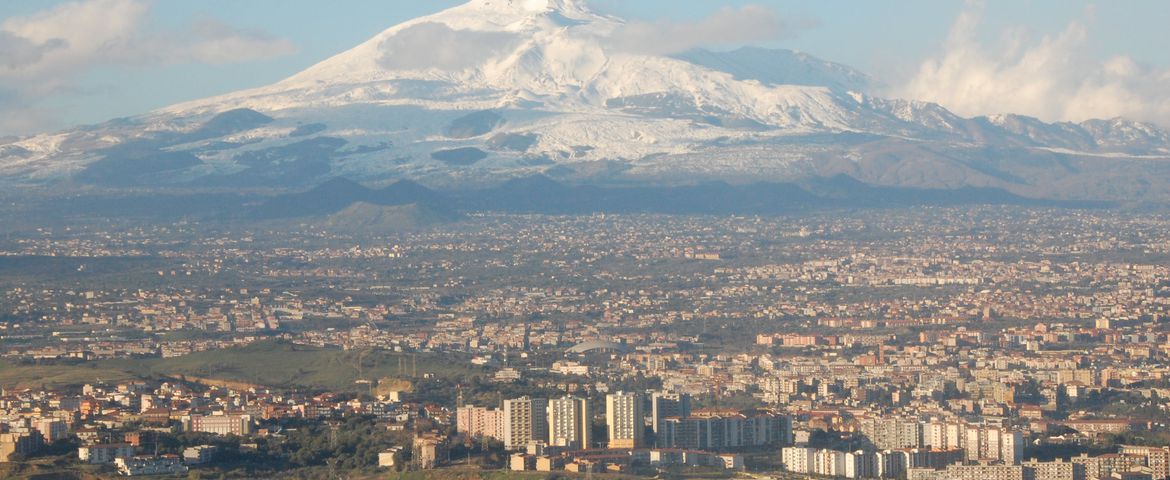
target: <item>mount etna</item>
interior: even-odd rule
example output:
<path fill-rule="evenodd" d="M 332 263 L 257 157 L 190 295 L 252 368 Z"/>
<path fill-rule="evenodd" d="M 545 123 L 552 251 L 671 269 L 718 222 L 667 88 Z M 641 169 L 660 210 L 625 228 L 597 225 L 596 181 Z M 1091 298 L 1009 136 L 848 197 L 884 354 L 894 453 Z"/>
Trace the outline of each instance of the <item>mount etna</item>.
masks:
<path fill-rule="evenodd" d="M 273 85 L 167 107 L 150 113 L 71 130 L 0 141 L 0 182 L 9 190 L 127 198 L 177 192 L 221 206 L 226 191 L 248 206 L 232 214 L 268 218 L 339 214 L 353 206 L 336 224 L 406 215 L 439 221 L 460 212 L 487 209 L 552 212 L 627 211 L 714 213 L 763 213 L 818 206 L 980 203 L 1157 202 L 1170 198 L 1170 134 L 1154 125 L 1119 118 L 1055 124 L 1013 114 L 963 118 L 934 103 L 882 97 L 877 81 L 853 68 L 792 51 L 752 48 L 723 51 L 695 50 L 669 55 L 648 53 L 614 41 L 628 22 L 595 12 L 574 0 L 473 0 L 463 5 L 395 26 L 357 46 Z M 409 212 L 380 211 L 387 205 L 420 205 Z M 119 203 L 87 202 L 86 209 Z"/>

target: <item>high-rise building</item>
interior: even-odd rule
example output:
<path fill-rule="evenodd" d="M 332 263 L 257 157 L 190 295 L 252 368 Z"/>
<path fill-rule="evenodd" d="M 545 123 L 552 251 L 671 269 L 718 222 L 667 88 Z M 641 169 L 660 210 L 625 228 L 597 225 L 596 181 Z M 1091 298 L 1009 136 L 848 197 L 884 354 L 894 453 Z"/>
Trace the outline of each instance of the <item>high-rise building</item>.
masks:
<path fill-rule="evenodd" d="M 643 438 L 645 425 L 642 402 L 642 397 L 636 393 L 617 392 L 606 396 L 606 416 L 610 448 L 639 448 L 643 446 Z"/>
<path fill-rule="evenodd" d="M 1005 430 L 1000 432 L 1001 439 L 1000 444 L 1001 454 L 1000 458 L 1005 464 L 1014 465 L 1018 465 L 1023 459 L 1024 438 L 1022 432 L 1017 430 Z"/>
<path fill-rule="evenodd" d="M 530 398 L 526 396 L 517 399 L 505 400 L 502 407 L 502 439 L 507 449 L 517 449 L 526 447 L 531 441 L 546 441 L 548 437 L 547 410 L 548 403 L 547 399 Z"/>
<path fill-rule="evenodd" d="M 59 419 L 53 418 L 44 418 L 36 420 L 33 427 L 40 433 L 46 443 L 52 443 L 65 438 L 68 436 L 69 427 L 67 423 Z"/>
<path fill-rule="evenodd" d="M 958 423 L 946 423 L 946 440 L 944 445 L 932 445 L 936 448 L 955 449 L 962 449 L 964 445 L 962 439 L 963 434 L 965 430 L 964 426 Z"/>
<path fill-rule="evenodd" d="M 980 445 L 982 456 L 979 458 L 997 460 L 1004 460 L 1002 444 L 1003 436 L 998 428 L 992 429 L 983 429 L 980 433 Z"/>
<path fill-rule="evenodd" d="M 862 451 L 845 452 L 845 467 L 843 476 L 853 479 L 860 478 L 876 478 L 879 470 L 878 463 L 879 459 L 875 453 Z"/>
<path fill-rule="evenodd" d="M 1165 480 L 1170 478 L 1170 447 L 1162 446 L 1155 447 L 1145 446 L 1138 446 L 1122 445 L 1120 453 L 1124 455 L 1138 455 L 1146 457 L 1146 465 L 1150 468 L 1152 480 Z"/>
<path fill-rule="evenodd" d="M 804 447 L 786 447 L 782 449 L 781 456 L 784 470 L 796 473 L 815 473 L 815 459 L 816 449 Z"/>
<path fill-rule="evenodd" d="M 878 478 L 903 478 L 911 455 L 908 451 L 895 451 L 887 450 L 887 451 L 875 453 L 875 466 L 877 470 L 873 475 Z"/>
<path fill-rule="evenodd" d="M 946 448 L 948 437 L 947 424 L 936 422 L 932 422 L 925 425 L 923 429 L 923 446 L 928 446 L 938 448 Z"/>
<path fill-rule="evenodd" d="M 1085 478 L 1096 479 L 1104 479 L 1112 477 L 1114 473 L 1120 474 L 1137 470 L 1146 467 L 1147 458 L 1139 454 L 1117 454 L 1092 456 L 1082 453 L 1081 455 L 1071 458 L 1070 461 L 1075 464 L 1082 465 L 1077 469 L 1084 472 Z"/>
<path fill-rule="evenodd" d="M 943 477 L 952 480 L 1024 480 L 1025 476 L 1025 472 L 1023 466 L 980 464 L 976 465 L 954 465 L 948 466 Z"/>
<path fill-rule="evenodd" d="M 590 447 L 592 414 L 586 399 L 571 396 L 552 400 L 548 404 L 548 413 L 549 445 L 577 449 L 585 449 Z"/>
<path fill-rule="evenodd" d="M 840 477 L 844 477 L 846 469 L 846 451 L 823 450 L 816 450 L 814 454 L 814 468 L 813 473 L 829 476 Z"/>
<path fill-rule="evenodd" d="M 968 426 L 966 430 L 966 437 L 965 446 L 967 461 L 987 460 L 1000 461 L 1008 465 L 1018 465 L 1022 459 L 1023 453 L 1023 437 L 1020 431 L 995 427 L 975 426 Z"/>
<path fill-rule="evenodd" d="M 977 426 L 967 426 L 964 441 L 964 448 L 967 461 L 976 461 L 984 458 L 982 454 L 986 453 L 981 440 L 984 430 Z"/>
<path fill-rule="evenodd" d="M 900 448 L 915 448 L 921 446 L 923 442 L 922 435 L 922 429 L 923 425 L 919 422 L 898 422 L 896 425 L 896 444 L 900 445 Z"/>
<path fill-rule="evenodd" d="M 697 412 L 689 417 L 669 417 L 662 422 L 656 441 L 659 448 L 676 448 L 696 450 L 721 450 L 730 448 L 786 445 L 791 443 L 791 421 L 789 417 L 765 412 L 748 412 L 724 411 L 717 414 L 710 412 Z"/>
<path fill-rule="evenodd" d="M 491 408 L 472 406 L 457 407 L 456 416 L 456 422 L 457 432 L 461 433 L 473 438 L 480 437 L 486 437 L 498 439 L 502 437 L 501 429 L 502 411 Z"/>
<path fill-rule="evenodd" d="M 868 417 L 860 420 L 859 424 L 862 434 L 866 436 L 876 448 L 883 450 L 905 448 L 918 448 L 922 446 L 924 435 L 923 425 L 916 419 L 899 417 Z"/>
<path fill-rule="evenodd" d="M 662 425 L 666 418 L 673 417 L 685 418 L 690 416 L 691 412 L 691 398 L 689 394 L 682 393 L 660 392 L 655 392 L 652 396 L 651 407 L 652 425 L 652 429 L 656 436 L 655 442 L 657 446 L 662 447 L 665 445 L 657 436 L 661 430 Z"/>
<path fill-rule="evenodd" d="M 1025 470 L 1025 478 L 1029 478 L 1033 480 L 1084 480 L 1083 469 L 1081 465 L 1059 459 L 1055 461 L 1047 462 L 1030 461 L 1022 463 Z"/>
<path fill-rule="evenodd" d="M 1023 448 L 1023 433 L 1014 429 L 953 421 L 930 420 L 925 422 L 915 418 L 893 417 L 863 417 L 858 421 L 860 432 L 870 440 L 877 449 L 882 450 L 908 449 L 929 447 L 935 449 L 951 450 L 962 449 L 965 453 L 965 460 L 972 462 L 983 460 L 1000 461 L 1008 465 L 1017 465 L 1022 460 Z"/>

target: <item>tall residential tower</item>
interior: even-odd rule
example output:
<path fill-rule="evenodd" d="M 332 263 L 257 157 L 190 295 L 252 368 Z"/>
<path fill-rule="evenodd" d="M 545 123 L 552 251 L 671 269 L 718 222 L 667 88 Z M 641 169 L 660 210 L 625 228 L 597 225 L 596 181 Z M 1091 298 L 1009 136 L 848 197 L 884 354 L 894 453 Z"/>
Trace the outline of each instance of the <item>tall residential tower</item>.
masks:
<path fill-rule="evenodd" d="M 506 448 L 510 450 L 523 448 L 533 441 L 546 441 L 548 437 L 547 410 L 548 403 L 547 399 L 531 398 L 527 396 L 515 399 L 505 400 L 502 407 L 502 419 L 501 424 L 503 440 Z"/>
<path fill-rule="evenodd" d="M 645 425 L 642 402 L 642 397 L 636 393 L 629 393 L 620 392 L 606 396 L 606 416 L 610 448 L 625 448 L 632 449 L 644 446 L 643 438 Z"/>
<path fill-rule="evenodd" d="M 571 449 L 586 449 L 590 447 L 591 438 L 592 416 L 587 399 L 570 396 L 562 398 L 551 400 L 548 407 L 549 445 L 563 447 Z"/>

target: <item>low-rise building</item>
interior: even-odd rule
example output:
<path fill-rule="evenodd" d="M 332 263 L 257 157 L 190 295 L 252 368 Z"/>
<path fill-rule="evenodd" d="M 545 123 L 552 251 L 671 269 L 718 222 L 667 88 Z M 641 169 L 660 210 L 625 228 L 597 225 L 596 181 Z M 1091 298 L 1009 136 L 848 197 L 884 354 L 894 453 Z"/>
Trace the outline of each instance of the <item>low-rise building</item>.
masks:
<path fill-rule="evenodd" d="M 399 463 L 399 456 L 402 448 L 396 446 L 378 453 L 378 466 L 385 468 L 396 468 Z"/>
<path fill-rule="evenodd" d="M 182 456 L 184 462 L 188 465 L 199 465 L 211 462 L 218 451 L 217 447 L 213 445 L 201 445 L 199 446 L 189 447 L 184 450 Z"/>
<path fill-rule="evenodd" d="M 229 435 L 243 436 L 252 434 L 252 417 L 248 415 L 201 415 L 195 414 L 183 417 L 183 422 L 184 431 L 210 433 L 224 436 Z"/>
<path fill-rule="evenodd" d="M 132 445 L 123 443 L 117 444 L 101 444 L 81 446 L 78 450 L 78 458 L 83 462 L 91 464 L 108 464 L 113 463 L 116 459 L 133 457 L 135 454 L 135 449 Z"/>
<path fill-rule="evenodd" d="M 115 459 L 114 463 L 120 475 L 127 476 L 172 475 L 178 475 L 186 473 L 188 469 L 177 455 L 165 455 L 161 456 L 144 456 L 124 457 Z"/>

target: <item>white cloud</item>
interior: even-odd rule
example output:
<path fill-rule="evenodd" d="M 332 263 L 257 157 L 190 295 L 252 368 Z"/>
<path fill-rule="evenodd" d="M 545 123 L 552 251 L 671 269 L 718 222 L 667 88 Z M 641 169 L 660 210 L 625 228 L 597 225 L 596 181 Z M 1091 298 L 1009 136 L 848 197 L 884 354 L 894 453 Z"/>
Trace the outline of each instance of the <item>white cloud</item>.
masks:
<path fill-rule="evenodd" d="M 954 23 L 944 53 L 939 57 L 925 61 L 911 80 L 892 93 L 899 97 L 936 102 L 962 115 L 973 116 L 1000 113 L 1014 113 L 1034 116 L 1047 121 L 1083 121 L 1087 119 L 1121 117 L 1170 125 L 1170 71 L 1145 67 L 1125 55 L 1102 60 L 1093 57 L 1089 50 L 1091 10 L 1087 11 L 1085 20 L 1073 21 L 1059 34 L 1030 39 L 1026 31 L 1017 29 L 1006 33 L 1001 45 L 987 46 L 977 36 L 982 10 L 979 4 L 969 4 Z"/>
<path fill-rule="evenodd" d="M 289 42 L 262 32 L 240 29 L 209 19 L 196 22 L 174 31 L 164 31 L 151 25 L 150 12 L 153 4 L 152 0 L 77 0 L 29 15 L 9 18 L 0 22 L 0 90 L 7 92 L 6 101 L 0 103 L 0 132 L 33 131 L 52 126 L 48 121 L 38 128 L 36 124 L 54 117 L 47 108 L 40 106 L 42 101 L 64 90 L 73 90 L 77 78 L 96 68 L 108 66 L 154 66 L 196 63 L 221 64 L 259 60 L 295 53 L 297 48 Z"/>
<path fill-rule="evenodd" d="M 54 43 L 61 47 L 44 53 L 36 61 L 3 73 L 4 79 L 30 79 L 34 81 L 78 72 L 97 64 L 110 63 L 124 63 L 133 59 L 131 52 L 141 42 L 134 42 L 149 11 L 149 4 L 136 0 L 89 0 L 61 4 L 57 7 L 27 16 L 9 18 L 0 24 L 0 31 L 35 45 Z"/>
<path fill-rule="evenodd" d="M 486 32 L 467 30 L 456 30 L 439 23 L 425 22 L 410 26 L 385 39 L 380 46 L 381 57 L 377 60 L 386 69 L 419 70 L 432 68 L 448 71 L 457 71 L 472 67 L 500 53 L 514 48 L 522 39 L 516 35 L 500 32 Z"/>
<path fill-rule="evenodd" d="M 41 43 L 37 43 L 28 39 L 14 35 L 8 32 L 0 31 L 0 71 L 13 71 L 40 62 L 47 52 L 66 46 L 64 40 L 56 39 Z"/>
<path fill-rule="evenodd" d="M 679 53 L 698 47 L 720 46 L 776 40 L 790 36 L 800 29 L 810 27 L 812 22 L 793 22 L 782 18 L 772 9 L 757 5 L 748 5 L 739 9 L 725 7 L 702 19 L 690 22 L 661 21 L 653 22 L 630 22 L 619 28 L 606 40 L 611 48 L 639 53 L 656 54 L 668 54 Z"/>
<path fill-rule="evenodd" d="M 689 22 L 675 22 L 669 21 L 624 23 L 600 40 L 605 47 L 614 51 L 648 54 L 663 54 L 680 53 L 697 47 L 730 45 L 773 40 L 792 35 L 797 29 L 810 26 L 811 22 L 790 22 L 783 19 L 771 9 L 756 5 L 748 5 L 738 9 L 729 7 L 723 8 L 704 18 Z M 440 23 L 425 22 L 410 26 L 385 39 L 380 46 L 379 62 L 384 68 L 411 70 L 434 68 L 449 71 L 457 71 L 476 66 L 487 59 L 516 48 L 523 39 L 511 33 L 456 30 Z"/>

